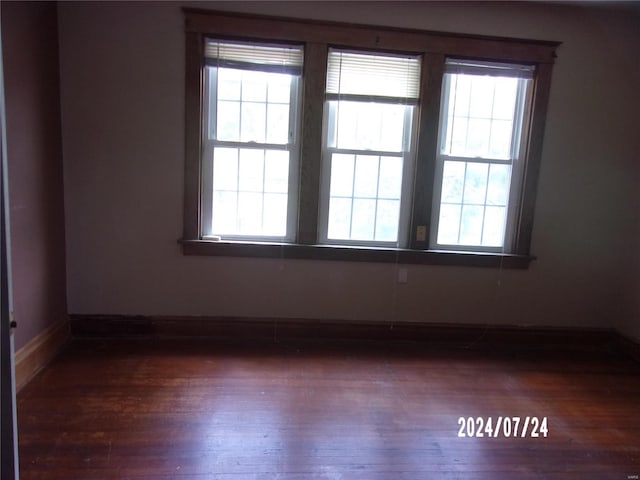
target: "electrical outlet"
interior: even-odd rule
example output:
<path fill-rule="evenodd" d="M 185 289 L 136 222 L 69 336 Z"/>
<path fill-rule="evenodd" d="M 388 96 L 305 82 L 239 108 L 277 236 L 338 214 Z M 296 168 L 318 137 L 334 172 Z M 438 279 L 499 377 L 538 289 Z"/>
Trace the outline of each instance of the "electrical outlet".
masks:
<path fill-rule="evenodd" d="M 417 227 L 416 236 L 416 240 L 422 242 L 426 241 L 426 227 L 425 225 L 421 225 Z"/>

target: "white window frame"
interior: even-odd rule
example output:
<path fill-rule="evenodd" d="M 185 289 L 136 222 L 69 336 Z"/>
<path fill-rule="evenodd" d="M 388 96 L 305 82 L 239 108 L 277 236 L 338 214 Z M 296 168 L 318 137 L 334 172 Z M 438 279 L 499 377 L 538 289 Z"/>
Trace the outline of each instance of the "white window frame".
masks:
<path fill-rule="evenodd" d="M 218 102 L 217 93 L 217 75 L 218 69 L 231 67 L 210 65 L 204 67 L 204 82 L 202 122 L 202 151 L 201 160 L 202 164 L 201 189 L 201 237 L 205 240 L 220 240 L 262 242 L 294 242 L 296 238 L 298 199 L 300 139 L 301 96 L 302 75 L 291 75 L 288 143 L 285 145 L 256 142 L 226 141 L 216 139 L 217 106 Z M 215 147 L 222 147 L 267 150 L 280 150 L 289 152 L 289 170 L 287 200 L 286 234 L 281 236 L 273 235 L 263 235 L 219 234 L 212 231 L 213 183 L 213 153 Z M 267 68 L 261 68 L 257 64 L 254 71 L 271 71 Z M 269 45 L 262 42 L 255 42 L 256 46 Z M 243 114 L 240 109 L 240 119 Z"/>
<path fill-rule="evenodd" d="M 438 139 L 432 201 L 431 231 L 429 237 L 429 246 L 431 250 L 472 252 L 477 253 L 512 253 L 515 245 L 523 184 L 526 167 L 525 163 L 532 104 L 533 82 L 519 77 L 516 97 L 510 157 L 509 159 L 503 159 L 487 157 L 470 157 L 445 155 L 443 145 L 447 137 L 446 125 L 449 108 L 451 75 L 445 72 L 443 76 L 438 134 Z M 503 246 L 491 246 L 460 244 L 441 244 L 437 242 L 438 236 L 444 165 L 445 161 L 458 161 L 467 163 L 500 164 L 511 166 L 511 177 L 503 242 Z M 486 63 L 489 67 L 489 62 L 473 62 L 480 64 Z"/>
<path fill-rule="evenodd" d="M 411 210 L 413 199 L 413 186 L 415 171 L 415 152 L 420 98 L 388 97 L 367 95 L 332 93 L 326 93 L 325 98 L 323 115 L 322 160 L 320 180 L 318 228 L 318 240 L 319 244 L 368 247 L 408 248 Z M 382 156 L 402 158 L 403 163 L 397 241 L 390 241 L 345 239 L 330 239 L 328 235 L 330 198 L 331 164 L 333 154 L 344 154 Z M 366 150 L 341 148 L 329 146 L 338 144 L 333 137 L 335 130 L 334 126 L 337 119 L 340 101 L 400 105 L 413 108 L 405 108 L 402 147 L 402 151 Z M 372 51 L 359 52 L 374 55 L 383 53 Z M 351 217 L 351 226 L 353 226 L 353 217 Z"/>

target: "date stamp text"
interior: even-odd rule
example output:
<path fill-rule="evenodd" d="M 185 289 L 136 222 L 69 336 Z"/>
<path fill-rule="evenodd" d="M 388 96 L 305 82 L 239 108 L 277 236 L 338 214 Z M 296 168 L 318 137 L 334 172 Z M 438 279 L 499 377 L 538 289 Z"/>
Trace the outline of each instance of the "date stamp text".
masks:
<path fill-rule="evenodd" d="M 523 438 L 527 437 L 536 438 L 546 438 L 548 435 L 548 424 L 547 417 L 540 418 L 533 416 L 520 417 L 498 416 L 497 418 L 489 417 L 459 417 L 457 422 L 459 427 L 457 436 L 461 438 L 465 438 L 473 437 L 480 438 L 484 437 L 491 438 Z"/>

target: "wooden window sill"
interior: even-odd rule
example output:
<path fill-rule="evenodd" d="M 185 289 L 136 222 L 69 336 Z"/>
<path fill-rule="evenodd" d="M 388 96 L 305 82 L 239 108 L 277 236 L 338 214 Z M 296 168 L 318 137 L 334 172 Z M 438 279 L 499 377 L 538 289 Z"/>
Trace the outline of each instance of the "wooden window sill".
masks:
<path fill-rule="evenodd" d="M 185 255 L 266 258 L 277 258 L 367 262 L 410 264 L 471 266 L 516 269 L 527 269 L 531 261 L 535 260 L 534 256 L 494 253 L 404 249 L 373 247 L 361 247 L 330 245 L 312 245 L 284 243 L 197 240 L 179 240 Z"/>

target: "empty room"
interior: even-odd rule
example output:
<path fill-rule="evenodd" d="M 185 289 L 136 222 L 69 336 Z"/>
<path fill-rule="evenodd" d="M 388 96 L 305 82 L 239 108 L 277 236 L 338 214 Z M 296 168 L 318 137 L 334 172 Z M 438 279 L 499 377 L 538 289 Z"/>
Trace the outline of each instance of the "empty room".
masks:
<path fill-rule="evenodd" d="M 1 1 L 2 283 L 0 370 L 2 479 L 252 480 L 588 479 L 637 480 L 640 475 L 640 2 L 227 1 L 223 2 L 9 2 Z"/>

